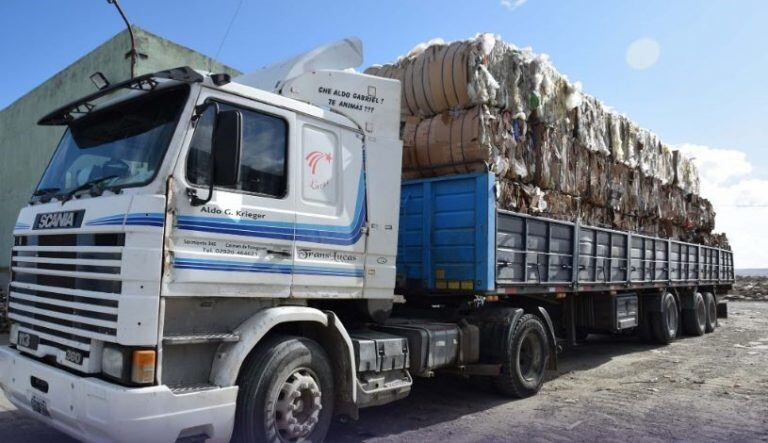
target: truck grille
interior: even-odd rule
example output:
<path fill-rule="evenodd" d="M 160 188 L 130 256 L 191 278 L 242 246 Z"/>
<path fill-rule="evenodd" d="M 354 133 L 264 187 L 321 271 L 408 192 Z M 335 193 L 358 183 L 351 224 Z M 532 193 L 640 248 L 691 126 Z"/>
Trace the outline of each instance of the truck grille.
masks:
<path fill-rule="evenodd" d="M 119 297 L 122 290 L 121 275 L 121 260 L 125 234 L 66 234 L 62 235 L 42 235 L 16 236 L 12 254 L 12 275 L 9 293 L 8 317 L 19 326 L 19 330 L 39 337 L 39 348 L 48 347 L 63 355 L 69 350 L 77 350 L 83 357 L 83 363 L 74 366 L 82 370 L 88 368 L 87 361 L 94 340 L 116 342 Z"/>

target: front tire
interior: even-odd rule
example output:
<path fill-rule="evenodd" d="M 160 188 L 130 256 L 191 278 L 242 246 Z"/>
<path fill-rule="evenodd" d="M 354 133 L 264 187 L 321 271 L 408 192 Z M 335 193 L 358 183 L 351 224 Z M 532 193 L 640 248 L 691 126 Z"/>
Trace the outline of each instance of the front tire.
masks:
<path fill-rule="evenodd" d="M 520 318 L 512 333 L 510 343 L 506 351 L 501 374 L 495 377 L 494 383 L 498 391 L 505 395 L 517 398 L 522 398 L 534 395 L 539 391 L 544 381 L 546 369 L 550 358 L 547 332 L 543 323 L 537 315 L 527 314 Z"/>
<path fill-rule="evenodd" d="M 650 319 L 653 335 L 656 342 L 665 345 L 671 343 L 677 336 L 679 321 L 679 314 L 677 302 L 671 293 L 666 293 L 662 296 L 661 307 L 661 312 L 650 312 Z"/>
<path fill-rule="evenodd" d="M 274 336 L 260 344 L 245 362 L 238 380 L 239 387 L 233 441 L 246 443 L 265 442 L 275 443 L 298 442 L 322 442 L 328 432 L 333 412 L 334 389 L 331 367 L 325 351 L 315 342 L 309 339 L 290 336 Z"/>

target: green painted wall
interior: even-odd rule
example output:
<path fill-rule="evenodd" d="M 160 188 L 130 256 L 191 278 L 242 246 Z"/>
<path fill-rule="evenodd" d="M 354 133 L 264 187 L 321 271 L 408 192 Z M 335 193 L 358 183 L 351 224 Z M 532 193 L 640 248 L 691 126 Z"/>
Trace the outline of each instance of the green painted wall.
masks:
<path fill-rule="evenodd" d="M 35 125 L 39 118 L 54 109 L 97 90 L 88 77 L 99 70 L 113 83 L 126 79 L 130 76 L 130 60 L 124 57 L 130 48 L 130 40 L 127 30 L 118 34 L 22 97 L 0 112 L 0 208 L 4 208 L 0 215 L 0 268 L 8 268 L 12 238 L 12 230 L 19 209 L 26 204 L 53 152 L 63 132 L 62 127 L 44 127 Z M 133 26 L 138 52 L 148 56 L 139 60 L 136 67 L 136 76 L 178 66 L 190 66 L 194 68 L 238 75 L 238 71 L 214 61 L 208 57 L 143 30 Z"/>

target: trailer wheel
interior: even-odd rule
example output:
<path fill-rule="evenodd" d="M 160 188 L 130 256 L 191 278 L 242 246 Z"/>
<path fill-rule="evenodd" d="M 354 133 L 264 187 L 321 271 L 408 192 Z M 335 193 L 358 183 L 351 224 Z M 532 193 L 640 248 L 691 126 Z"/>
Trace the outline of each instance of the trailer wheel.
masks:
<path fill-rule="evenodd" d="M 701 293 L 697 292 L 693 294 L 693 309 L 684 309 L 682 313 L 684 330 L 688 335 L 699 336 L 703 335 L 705 332 L 707 317 L 707 308 L 703 297 Z"/>
<path fill-rule="evenodd" d="M 706 318 L 706 323 L 705 332 L 710 333 L 714 331 L 717 325 L 717 304 L 714 296 L 710 291 L 704 294 L 707 313 Z"/>
<path fill-rule="evenodd" d="M 650 320 L 654 337 L 656 342 L 662 344 L 669 344 L 676 338 L 679 324 L 679 314 L 677 302 L 671 293 L 665 293 L 662 297 L 661 312 L 650 312 Z"/>
<path fill-rule="evenodd" d="M 248 443 L 257 442 L 321 442 L 326 436 L 332 417 L 334 390 L 331 368 L 325 351 L 314 341 L 304 338 L 288 336 L 275 336 L 260 345 L 246 361 L 238 381 L 239 389 L 236 409 L 233 441 Z"/>
<path fill-rule="evenodd" d="M 494 379 L 494 383 L 498 391 L 505 395 L 520 398 L 532 396 L 539 391 L 544 381 L 545 372 L 550 358 L 548 341 L 546 329 L 540 318 L 532 314 L 526 314 L 520 318 L 511 335 L 511 339 L 505 355 L 501 374 Z"/>

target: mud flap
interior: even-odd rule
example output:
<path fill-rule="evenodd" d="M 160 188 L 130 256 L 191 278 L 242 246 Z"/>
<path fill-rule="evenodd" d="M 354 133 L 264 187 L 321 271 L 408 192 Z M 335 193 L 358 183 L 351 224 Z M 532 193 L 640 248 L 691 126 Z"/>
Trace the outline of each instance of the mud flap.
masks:
<path fill-rule="evenodd" d="M 717 306 L 717 318 L 721 318 L 726 319 L 728 318 L 728 309 L 727 302 L 725 301 L 718 301 Z"/>
<path fill-rule="evenodd" d="M 558 347 L 554 328 L 553 323 L 548 313 L 544 307 L 539 306 L 538 309 L 540 315 L 544 321 L 547 327 L 548 336 L 549 338 L 550 356 L 548 369 L 557 370 L 557 361 Z"/>

